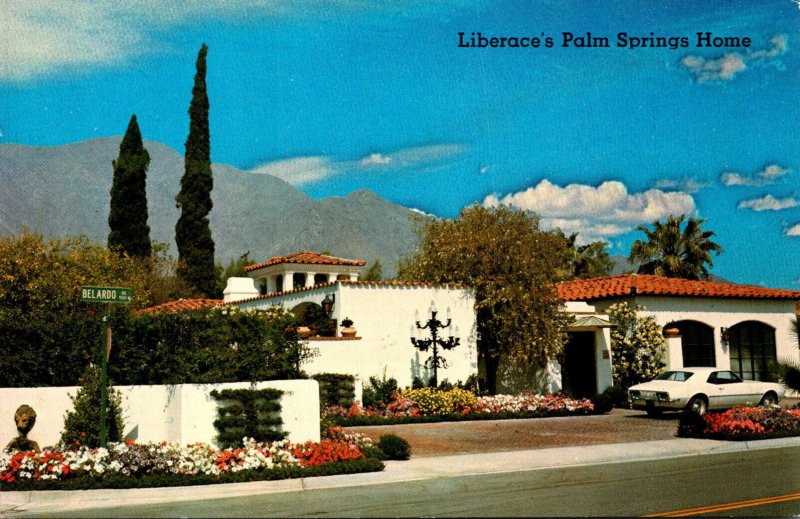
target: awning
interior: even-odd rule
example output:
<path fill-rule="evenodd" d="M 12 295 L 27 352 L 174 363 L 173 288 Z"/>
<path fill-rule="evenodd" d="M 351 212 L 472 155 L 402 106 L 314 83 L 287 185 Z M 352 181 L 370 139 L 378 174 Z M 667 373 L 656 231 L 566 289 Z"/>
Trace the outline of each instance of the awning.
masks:
<path fill-rule="evenodd" d="M 577 317 L 574 323 L 569 326 L 569 328 L 587 328 L 591 327 L 598 328 L 608 328 L 616 326 L 607 320 L 597 316 L 593 315 L 583 316 Z"/>

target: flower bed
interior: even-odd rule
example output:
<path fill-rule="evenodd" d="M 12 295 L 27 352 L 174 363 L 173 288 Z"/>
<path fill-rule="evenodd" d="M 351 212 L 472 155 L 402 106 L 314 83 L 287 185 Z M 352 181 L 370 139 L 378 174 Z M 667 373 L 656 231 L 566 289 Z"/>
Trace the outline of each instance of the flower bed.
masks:
<path fill-rule="evenodd" d="M 680 419 L 678 429 L 678 436 L 730 440 L 753 440 L 795 436 L 800 436 L 800 409 L 766 408 L 736 407 L 721 413 L 709 413 L 703 416 L 698 416 L 688 413 Z"/>
<path fill-rule="evenodd" d="M 592 414 L 596 409 L 589 399 L 572 399 L 560 394 L 542 395 L 531 393 L 517 396 L 503 395 L 476 397 L 473 393 L 460 389 L 445 391 L 429 388 L 404 390 L 395 396 L 392 402 L 382 409 L 370 407 L 363 408 L 358 401 L 349 407 L 333 406 L 323 409 L 322 418 L 337 424 L 348 426 L 471 420 L 525 418 Z"/>
<path fill-rule="evenodd" d="M 109 444 L 108 448 L 91 449 L 84 447 L 77 450 L 5 453 L 0 454 L 0 490 L 26 490 L 171 486 L 289 478 L 383 470 L 383 464 L 378 460 L 365 458 L 362 448 L 372 446 L 368 439 L 347 434 L 336 438 L 325 438 L 319 443 L 292 444 L 286 440 L 270 443 L 260 443 L 246 438 L 242 448 L 219 450 L 201 443 L 184 447 L 164 442 L 157 444 L 137 444 L 131 441 Z"/>

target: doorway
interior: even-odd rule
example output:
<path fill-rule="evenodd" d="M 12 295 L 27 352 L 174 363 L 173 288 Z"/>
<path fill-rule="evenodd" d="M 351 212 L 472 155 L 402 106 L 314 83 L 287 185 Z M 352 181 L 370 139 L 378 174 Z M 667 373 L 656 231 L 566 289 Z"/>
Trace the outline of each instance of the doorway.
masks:
<path fill-rule="evenodd" d="M 568 332 L 568 341 L 565 346 L 561 364 L 562 378 L 562 387 L 565 393 L 577 398 L 588 398 L 594 396 L 597 392 L 597 380 L 595 350 L 595 332 Z"/>

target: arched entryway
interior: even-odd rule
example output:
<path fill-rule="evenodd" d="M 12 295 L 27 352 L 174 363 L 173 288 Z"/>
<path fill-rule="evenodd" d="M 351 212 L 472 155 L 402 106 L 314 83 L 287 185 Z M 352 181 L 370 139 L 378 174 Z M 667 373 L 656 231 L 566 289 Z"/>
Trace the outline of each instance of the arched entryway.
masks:
<path fill-rule="evenodd" d="M 594 396 L 597 392 L 597 376 L 595 352 L 595 331 L 569 331 L 567 341 L 560 359 L 563 391 L 574 397 L 586 398 Z"/>
<path fill-rule="evenodd" d="M 728 331 L 729 337 L 731 370 L 746 380 L 772 381 L 776 380 L 776 352 L 775 329 L 768 325 L 757 321 L 745 321 L 729 328 Z"/>
<path fill-rule="evenodd" d="M 678 328 L 680 332 L 681 338 L 682 358 L 684 367 L 716 367 L 714 336 L 714 331 L 712 327 L 702 322 L 691 320 L 684 320 L 673 323 L 671 323 L 665 328 Z"/>

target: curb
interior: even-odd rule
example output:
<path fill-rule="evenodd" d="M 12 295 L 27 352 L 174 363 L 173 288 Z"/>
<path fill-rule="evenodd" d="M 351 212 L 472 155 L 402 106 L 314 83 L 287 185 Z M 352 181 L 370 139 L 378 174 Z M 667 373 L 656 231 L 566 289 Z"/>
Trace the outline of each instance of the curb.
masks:
<path fill-rule="evenodd" d="M 800 437 L 740 442 L 698 439 L 681 439 L 555 448 L 418 458 L 405 461 L 387 461 L 385 471 L 355 474 L 281 480 L 175 487 L 70 491 L 44 491 L 0 492 L 0 516 L 20 513 L 39 514 L 48 512 L 191 500 L 204 500 L 331 488 L 384 484 L 418 480 L 497 473 L 504 473 L 612 463 L 619 463 L 787 447 L 800 447 Z"/>

